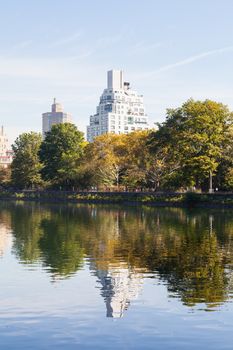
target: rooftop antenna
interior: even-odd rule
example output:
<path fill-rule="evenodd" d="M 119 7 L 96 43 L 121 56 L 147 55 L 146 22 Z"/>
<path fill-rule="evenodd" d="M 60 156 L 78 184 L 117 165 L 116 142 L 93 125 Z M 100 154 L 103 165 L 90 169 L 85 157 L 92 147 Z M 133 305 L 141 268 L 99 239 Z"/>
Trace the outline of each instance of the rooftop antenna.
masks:
<path fill-rule="evenodd" d="M 54 104 L 56 104 L 56 98 L 54 98 Z"/>

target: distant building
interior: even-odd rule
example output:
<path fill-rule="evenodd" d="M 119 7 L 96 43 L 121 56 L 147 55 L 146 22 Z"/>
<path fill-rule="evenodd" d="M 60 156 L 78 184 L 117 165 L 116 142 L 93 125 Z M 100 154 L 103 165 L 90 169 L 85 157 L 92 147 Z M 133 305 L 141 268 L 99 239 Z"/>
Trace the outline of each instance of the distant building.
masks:
<path fill-rule="evenodd" d="M 45 137 L 45 133 L 51 130 L 51 127 L 56 124 L 65 123 L 72 123 L 72 118 L 71 114 L 70 114 L 63 112 L 63 108 L 61 104 L 57 103 L 55 98 L 54 97 L 54 101 L 51 107 L 51 112 L 43 113 L 42 116 L 42 131 L 43 137 Z"/>
<path fill-rule="evenodd" d="M 6 167 L 10 165 L 12 161 L 13 157 L 13 151 L 9 149 L 9 146 L 8 139 L 4 131 L 4 127 L 2 126 L 0 130 L 0 166 L 2 167 Z"/>
<path fill-rule="evenodd" d="M 8 148 L 8 141 L 7 137 L 4 132 L 4 127 L 2 126 L 0 130 L 0 156 L 5 156 L 6 152 Z"/>
<path fill-rule="evenodd" d="M 90 122 L 88 127 L 87 125 L 87 140 L 91 143 L 96 136 L 107 133 L 122 134 L 126 134 L 133 131 L 140 130 L 145 130 L 149 129 L 148 118 L 145 112 L 143 101 L 143 96 L 138 94 L 136 91 L 131 89 L 129 82 L 124 82 L 122 70 L 112 70 L 107 72 L 107 89 L 104 89 L 103 94 L 101 95 L 99 104 L 96 110 L 96 114 L 90 116 Z"/>

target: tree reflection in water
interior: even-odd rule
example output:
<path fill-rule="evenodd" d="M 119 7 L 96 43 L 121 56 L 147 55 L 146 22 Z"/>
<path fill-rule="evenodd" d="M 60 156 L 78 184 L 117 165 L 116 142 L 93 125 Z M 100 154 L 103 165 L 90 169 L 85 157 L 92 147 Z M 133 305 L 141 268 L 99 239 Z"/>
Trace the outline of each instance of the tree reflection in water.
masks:
<path fill-rule="evenodd" d="M 121 317 L 129 305 L 131 300 L 135 299 L 142 288 L 144 277 L 157 278 L 164 283 L 171 294 L 179 298 L 187 306 L 194 306 L 200 303 L 203 307 L 209 310 L 226 301 L 230 296 L 232 289 L 232 282 L 233 246 L 232 242 L 233 232 L 233 220 L 232 211 L 214 210 L 199 210 L 191 211 L 175 208 L 125 208 L 88 205 L 45 205 L 19 202 L 0 204 L 0 227 L 6 226 L 11 228 L 13 236 L 13 252 L 22 263 L 29 264 L 41 263 L 54 280 L 58 278 L 69 278 L 86 264 L 97 278 L 101 294 L 105 300 L 108 317 Z M 1 229 L 0 235 L 2 241 L 4 236 Z"/>

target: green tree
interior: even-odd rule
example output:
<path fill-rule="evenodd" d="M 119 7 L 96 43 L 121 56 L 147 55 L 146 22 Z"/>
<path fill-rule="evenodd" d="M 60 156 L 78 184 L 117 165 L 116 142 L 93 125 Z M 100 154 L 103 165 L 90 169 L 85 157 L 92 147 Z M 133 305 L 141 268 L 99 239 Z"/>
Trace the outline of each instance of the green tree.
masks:
<path fill-rule="evenodd" d="M 1 186 L 5 186 L 9 185 L 11 178 L 11 167 L 9 166 L 7 167 L 0 167 L 0 184 Z"/>
<path fill-rule="evenodd" d="M 43 185 L 40 172 L 42 168 L 38 155 L 38 153 L 42 140 L 42 138 L 40 134 L 33 132 L 28 133 L 24 133 L 20 135 L 12 146 L 14 153 L 14 157 L 11 168 L 12 170 L 11 176 L 13 184 L 19 188 L 31 188 Z"/>
<path fill-rule="evenodd" d="M 124 162 L 125 172 L 123 178 L 123 182 L 128 189 L 142 188 L 147 186 L 147 182 L 150 160 L 150 155 L 147 144 L 149 132 L 147 131 L 136 131 L 124 136 L 125 149 L 125 153 Z"/>
<path fill-rule="evenodd" d="M 86 162 L 91 159 L 91 166 L 93 174 L 95 174 L 93 180 L 97 185 L 110 187 L 115 186 L 119 187 L 124 170 L 125 165 L 124 161 L 125 151 L 126 153 L 124 138 L 125 140 L 125 135 L 108 134 L 104 134 L 95 138 L 94 142 L 89 144 L 86 154 Z"/>
<path fill-rule="evenodd" d="M 39 152 L 40 159 L 43 164 L 42 175 L 43 179 L 50 181 L 54 185 L 62 185 L 66 187 L 74 186 L 78 182 L 80 162 L 84 152 L 85 143 L 83 133 L 78 130 L 75 125 L 68 123 L 58 124 L 53 126 L 50 132 L 46 133 L 46 137 L 42 143 Z"/>
<path fill-rule="evenodd" d="M 147 177 L 148 187 L 152 187 L 156 190 L 165 187 L 170 186 L 171 180 L 175 175 L 176 177 L 180 167 L 180 161 L 179 157 L 174 156 L 172 149 L 171 139 L 169 134 L 170 132 L 169 128 L 160 128 L 159 131 L 152 131 L 150 135 L 148 136 L 147 145 L 150 155 L 148 164 L 147 169 Z"/>
<path fill-rule="evenodd" d="M 224 141 L 223 154 L 220 161 L 220 164 L 217 170 L 216 179 L 215 183 L 217 188 L 218 187 L 224 190 L 233 190 L 233 125 L 228 129 L 228 133 L 226 133 L 226 136 Z"/>
<path fill-rule="evenodd" d="M 210 182 L 209 186 L 211 187 L 212 177 L 217 171 L 224 153 L 225 143 L 229 129 L 232 124 L 232 114 L 227 107 L 220 103 L 208 100 L 202 101 L 195 101 L 190 99 L 180 107 L 176 109 L 168 109 L 165 123 L 159 125 L 159 129 L 152 137 L 151 144 L 155 154 L 161 149 L 166 149 L 168 156 L 167 164 L 173 164 L 176 169 L 176 173 L 172 172 L 170 176 L 168 170 L 165 177 L 168 183 L 173 181 L 177 187 L 186 186 L 192 186 L 208 188 L 207 180 L 210 178 Z"/>
<path fill-rule="evenodd" d="M 89 179 L 91 172 L 93 175 L 91 179 L 92 184 L 101 186 L 114 187 L 125 186 L 129 189 L 140 187 L 144 187 L 146 183 L 148 157 L 149 157 L 148 147 L 146 146 L 148 135 L 148 131 L 137 131 L 127 135 L 123 134 L 119 135 L 113 134 L 106 134 L 96 137 L 93 143 L 89 144 L 86 150 L 84 165 L 86 175 Z M 91 163 L 87 161 L 91 158 Z"/>

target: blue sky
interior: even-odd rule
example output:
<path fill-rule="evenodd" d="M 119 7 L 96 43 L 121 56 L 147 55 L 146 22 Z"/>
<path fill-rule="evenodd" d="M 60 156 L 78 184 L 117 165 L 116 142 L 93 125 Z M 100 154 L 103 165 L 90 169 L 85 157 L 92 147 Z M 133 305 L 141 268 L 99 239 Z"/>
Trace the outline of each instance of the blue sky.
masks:
<path fill-rule="evenodd" d="M 142 1 L 136 0 L 84 0 L 1 0 L 0 27 L 0 123 L 4 125 L 11 143 L 19 133 L 32 130 L 41 131 L 41 114 L 49 110 L 54 96 L 63 104 L 66 111 L 72 113 L 75 122 L 84 132 L 90 114 L 94 113 L 100 95 L 106 84 L 106 71 L 112 68 L 123 69 L 125 73 L 125 79 L 131 81 L 132 86 L 144 95 L 145 104 L 151 123 L 164 121 L 166 108 L 178 106 L 190 97 L 197 99 L 211 98 L 226 104 L 233 110 L 233 0 L 146 0 Z"/>

